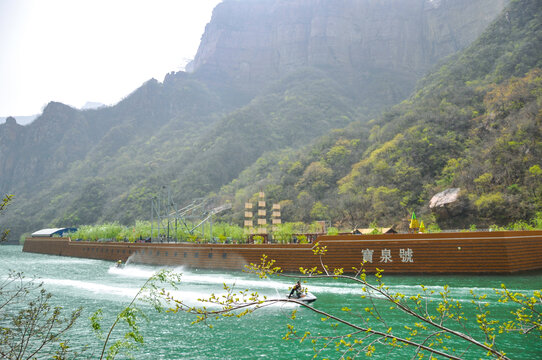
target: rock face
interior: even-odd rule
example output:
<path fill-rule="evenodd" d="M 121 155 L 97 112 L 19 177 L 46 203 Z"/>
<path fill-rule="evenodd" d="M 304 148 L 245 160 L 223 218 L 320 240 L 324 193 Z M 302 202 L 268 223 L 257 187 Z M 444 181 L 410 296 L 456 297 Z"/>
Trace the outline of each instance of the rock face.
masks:
<path fill-rule="evenodd" d="M 6 123 L 7 126 L 13 126 L 17 124 L 17 123 L 16 119 L 10 116 L 10 117 L 7 118 L 5 123 Z"/>
<path fill-rule="evenodd" d="M 273 150 L 277 139 L 289 144 L 311 140 L 333 128 L 342 128 L 350 121 L 379 112 L 383 105 L 392 105 L 408 96 L 417 80 L 438 60 L 464 47 L 476 38 L 509 0 L 225 0 L 215 8 L 191 67 L 194 73 L 169 73 L 162 85 L 152 79 L 115 106 L 82 111 L 57 103 L 50 103 L 36 120 L 27 126 L 20 126 L 13 118 L 0 125 L 0 193 L 15 193 L 21 201 L 13 205 L 9 219 L 13 235 L 27 231 L 30 222 L 35 225 L 78 214 L 70 211 L 82 204 L 94 214 L 102 211 L 89 206 L 90 200 L 101 201 L 103 178 L 111 183 L 109 211 L 120 207 L 127 222 L 143 211 L 144 193 L 150 193 L 156 184 L 180 179 L 177 187 L 193 187 L 203 192 L 186 196 L 206 195 L 214 184 L 225 185 L 258 158 L 253 148 Z M 254 121 L 254 115 L 271 123 L 280 130 L 268 135 L 266 123 Z M 109 176 L 111 169 L 123 167 L 123 175 L 116 180 Z M 277 90 L 257 93 L 273 81 Z M 246 137 L 229 137 L 222 137 L 235 131 Z M 123 159 L 134 160 L 126 168 Z M 264 137 L 249 136 L 249 130 Z M 160 168 L 162 177 L 152 174 Z M 214 169 L 213 173 L 207 176 L 205 169 Z M 138 206 L 119 206 L 123 202 Z M 434 209 L 448 209 L 448 204 Z"/>
<path fill-rule="evenodd" d="M 25 127 L 18 124 L 14 117 L 8 117 L 5 123 L 0 125 L 0 177 L 2 178 L 0 181 L 0 193 L 2 193 L 3 188 L 2 183 L 11 184 L 11 181 L 13 170 L 18 162 L 17 162 L 19 155 L 19 139 L 25 137 Z"/>
<path fill-rule="evenodd" d="M 460 193 L 460 188 L 449 188 L 433 196 L 430 201 L 429 205 L 430 209 L 437 209 L 453 203 L 457 201 Z"/>
<path fill-rule="evenodd" d="M 295 68 L 310 66 L 325 68 L 339 68 L 350 75 L 354 81 L 363 81 L 379 72 L 393 73 L 393 78 L 403 78 L 410 85 L 440 59 L 463 48 L 475 39 L 506 5 L 509 0 L 267 0 L 226 0 L 215 8 L 211 21 L 207 26 L 194 61 L 190 66 L 194 70 L 226 75 L 234 82 L 256 87 L 285 74 Z"/>
<path fill-rule="evenodd" d="M 430 201 L 429 206 L 430 210 L 435 214 L 441 223 L 447 223 L 453 220 L 454 217 L 462 216 L 466 215 L 468 201 L 462 196 L 460 188 L 449 188 L 433 196 Z"/>
<path fill-rule="evenodd" d="M 46 178 L 52 174 L 59 173 L 65 170 L 68 164 L 83 157 L 85 152 L 80 150 L 79 146 L 86 146 L 85 141 L 74 141 L 70 139 L 85 139 L 74 132 L 74 128 L 84 135 L 88 134 L 88 128 L 76 110 L 60 103 L 51 102 L 46 107 L 43 113 L 38 119 L 28 126 L 18 125 L 14 118 L 7 118 L 5 124 L 0 125 L 0 175 L 0 192 L 11 192 L 16 187 L 31 180 L 33 189 L 39 188 L 35 181 L 41 177 Z"/>

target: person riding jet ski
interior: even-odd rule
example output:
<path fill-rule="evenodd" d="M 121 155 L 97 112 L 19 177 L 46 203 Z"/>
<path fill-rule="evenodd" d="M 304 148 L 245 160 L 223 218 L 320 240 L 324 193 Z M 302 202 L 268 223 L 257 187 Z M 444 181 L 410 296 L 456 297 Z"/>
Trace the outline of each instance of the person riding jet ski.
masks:
<path fill-rule="evenodd" d="M 299 280 L 293 287 L 289 295 L 288 294 L 288 298 L 291 298 L 295 291 L 296 295 L 296 298 L 300 298 L 301 296 L 301 285 Z"/>

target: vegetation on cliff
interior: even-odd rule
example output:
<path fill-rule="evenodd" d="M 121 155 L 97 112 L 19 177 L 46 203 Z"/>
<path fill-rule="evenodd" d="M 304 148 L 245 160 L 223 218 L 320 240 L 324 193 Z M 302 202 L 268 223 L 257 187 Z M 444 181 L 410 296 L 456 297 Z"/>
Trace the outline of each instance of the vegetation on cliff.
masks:
<path fill-rule="evenodd" d="M 4 195 L 0 203 L 0 216 L 2 215 L 5 209 L 8 205 L 12 198 L 12 195 Z M 5 241 L 8 235 L 10 230 L 8 229 L 4 229 L 0 228 L 0 243 Z"/>
<path fill-rule="evenodd" d="M 542 105 L 542 30 L 540 7 L 538 1 L 514 1 L 480 38 L 462 53 L 453 57 L 420 82 L 420 88 L 412 96 L 369 123 L 370 131 L 359 123 L 353 123 L 343 130 L 335 130 L 301 152 L 269 155 L 262 158 L 236 181 L 224 188 L 224 192 L 242 198 L 260 188 L 284 205 L 286 217 L 306 220 L 330 219 L 334 222 L 351 222 L 351 227 L 369 224 L 375 220 L 381 225 L 400 224 L 412 210 L 430 217 L 428 203 L 434 194 L 449 187 L 462 188 L 468 201 L 460 216 L 450 219 L 435 218 L 442 226 L 467 227 L 471 224 L 486 226 L 532 218 L 541 207 L 542 174 L 540 170 Z"/>
<path fill-rule="evenodd" d="M 534 0 L 514 1 L 476 42 L 464 51 L 448 59 L 422 80 L 411 97 L 370 121 L 383 104 L 370 108 L 361 104 L 341 75 L 322 67 L 298 68 L 249 96 L 238 89 L 215 86 L 202 72 L 169 74 L 163 84 L 151 80 L 114 107 L 83 111 L 77 111 L 61 104 L 51 103 L 29 127 L 0 127 L 0 191 L 8 190 L 18 196 L 3 224 L 9 224 L 15 236 L 40 227 L 80 225 L 111 221 L 132 225 L 136 219 L 148 219 L 151 199 L 159 195 L 165 185 L 170 186 L 179 205 L 204 196 L 218 203 L 232 202 L 232 211 L 221 214 L 221 220 L 241 225 L 243 218 L 243 203 L 263 190 L 269 203 L 281 203 L 281 219 L 286 222 L 327 220 L 342 228 L 365 227 L 375 222 L 380 226 L 400 225 L 413 210 L 442 227 L 467 227 L 473 223 L 480 227 L 533 218 L 541 210 L 540 195 L 542 184 L 540 130 L 542 34 L 539 3 Z M 460 187 L 465 201 L 459 217 L 445 218 L 430 215 L 427 204 L 434 194 L 449 187 Z"/>

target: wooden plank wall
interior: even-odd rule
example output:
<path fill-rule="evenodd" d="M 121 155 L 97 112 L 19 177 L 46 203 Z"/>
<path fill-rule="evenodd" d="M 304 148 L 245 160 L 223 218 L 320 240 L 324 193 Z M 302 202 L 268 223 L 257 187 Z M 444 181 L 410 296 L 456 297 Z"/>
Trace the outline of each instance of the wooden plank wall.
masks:
<path fill-rule="evenodd" d="M 361 254 L 364 249 L 373 249 L 373 263 L 365 263 L 365 268 L 369 271 L 373 271 L 378 267 L 389 273 L 508 273 L 529 270 L 542 269 L 542 231 L 474 232 L 423 234 L 350 235 L 334 236 L 324 236 L 319 238 L 320 243 L 330 249 L 325 259 L 331 267 L 341 265 L 345 267 L 359 266 L 359 262 L 352 262 L 352 257 L 346 254 L 350 252 Z M 412 249 L 412 262 L 404 262 L 400 255 L 401 248 L 405 251 Z M 382 251 L 386 249 L 390 250 L 392 263 L 382 261 Z"/>
<path fill-rule="evenodd" d="M 363 266 L 368 273 L 376 272 L 376 268 L 384 269 L 386 273 L 511 273 L 521 271 L 542 269 L 542 231 L 518 232 L 478 232 L 423 234 L 345 235 L 319 237 L 318 242 L 328 250 L 322 260 L 330 269 L 342 268 L 347 272 L 353 272 L 353 268 L 359 268 L 363 260 L 363 253 L 372 255 Z M 208 269 L 221 269 L 242 270 L 247 263 L 259 263 L 263 254 L 276 261 L 275 266 L 279 266 L 285 271 L 298 271 L 300 266 L 307 267 L 317 266 L 321 269 L 319 257 L 314 255 L 312 251 L 314 244 L 181 244 L 97 242 L 69 241 L 69 239 L 51 238 L 30 238 L 25 241 L 23 251 L 115 261 L 119 260 L 147 264 L 194 267 Z"/>

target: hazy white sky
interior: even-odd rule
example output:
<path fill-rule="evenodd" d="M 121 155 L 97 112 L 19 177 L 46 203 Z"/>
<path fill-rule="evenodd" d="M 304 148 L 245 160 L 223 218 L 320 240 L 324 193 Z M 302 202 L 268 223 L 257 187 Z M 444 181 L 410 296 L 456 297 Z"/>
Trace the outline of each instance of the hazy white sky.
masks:
<path fill-rule="evenodd" d="M 182 70 L 188 60 L 194 57 L 205 27 L 212 15 L 212 10 L 221 0 L 0 0 L 0 116 L 17 116 L 38 114 L 49 101 L 56 101 L 80 108 L 88 101 L 114 104 L 152 77 L 162 81 L 167 72 Z"/>

